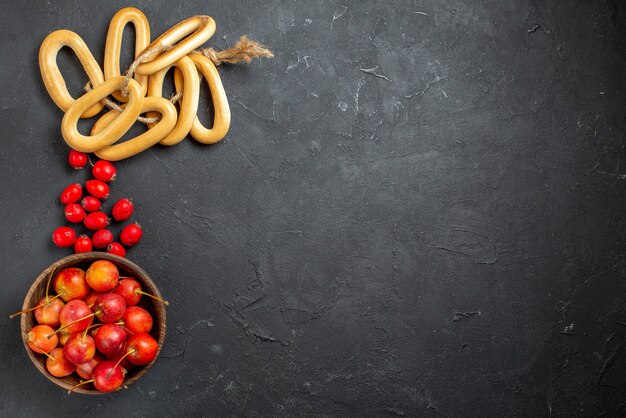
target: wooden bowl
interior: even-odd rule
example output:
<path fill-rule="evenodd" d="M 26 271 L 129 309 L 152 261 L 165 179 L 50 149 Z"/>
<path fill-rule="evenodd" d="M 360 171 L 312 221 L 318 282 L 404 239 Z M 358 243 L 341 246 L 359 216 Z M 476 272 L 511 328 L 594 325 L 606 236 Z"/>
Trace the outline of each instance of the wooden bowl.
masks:
<path fill-rule="evenodd" d="M 45 297 L 47 281 L 50 273 L 56 274 L 63 269 L 69 267 L 76 267 L 86 270 L 93 261 L 100 260 L 108 260 L 114 263 L 118 268 L 121 276 L 129 276 L 135 278 L 141 285 L 143 290 L 158 297 L 162 298 L 158 289 L 147 273 L 137 265 L 125 258 L 103 252 L 91 252 L 71 255 L 55 262 L 42 272 L 35 280 L 24 299 L 23 310 L 33 307 L 41 298 Z M 30 358 L 35 366 L 44 376 L 57 385 L 67 390 L 80 382 L 79 376 L 75 373 L 69 376 L 61 378 L 54 377 L 47 371 L 45 363 L 46 359 L 44 355 L 33 352 L 29 347 L 26 340 L 28 331 L 37 324 L 33 311 L 21 316 L 21 328 L 24 346 Z M 154 323 L 150 334 L 157 340 L 159 347 L 157 357 L 164 343 L 166 332 L 166 311 L 164 306 L 160 303 L 144 296 L 137 305 L 147 310 L 153 317 Z M 153 365 L 154 361 L 144 366 L 135 366 L 126 376 L 122 387 L 130 385 L 142 377 Z M 103 394 L 89 385 L 77 388 L 72 392 L 92 395 Z M 49 292 L 54 295 L 54 290 L 51 283 Z"/>

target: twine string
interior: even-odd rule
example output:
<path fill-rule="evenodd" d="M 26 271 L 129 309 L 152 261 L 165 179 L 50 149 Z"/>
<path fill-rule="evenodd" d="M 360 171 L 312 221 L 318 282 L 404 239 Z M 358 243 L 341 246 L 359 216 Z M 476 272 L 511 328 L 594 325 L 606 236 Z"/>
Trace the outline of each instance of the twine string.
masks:
<path fill-rule="evenodd" d="M 272 52 L 265 46 L 243 35 L 233 47 L 222 50 L 218 50 L 211 48 L 206 48 L 192 51 L 191 54 L 199 54 L 203 55 L 213 62 L 216 67 L 222 64 L 235 64 L 243 62 L 250 63 L 252 59 L 261 57 L 270 58 L 274 56 Z M 127 98 L 128 92 L 128 84 L 130 80 L 134 75 L 137 68 L 142 62 L 151 58 L 156 54 L 166 52 L 174 47 L 171 45 L 155 45 L 154 47 L 148 48 L 141 52 L 132 63 L 124 74 L 125 81 L 120 91 L 123 96 Z M 125 109 L 117 103 L 107 97 L 102 100 L 105 106 L 116 111 L 121 112 Z M 147 124 L 158 122 L 161 117 L 151 117 L 139 116 L 137 120 L 142 123 Z M 183 93 L 182 91 L 173 95 L 169 100 L 174 104 L 181 100 Z M 87 92 L 93 89 L 90 81 L 83 87 Z M 200 82 L 203 76 L 200 73 Z"/>

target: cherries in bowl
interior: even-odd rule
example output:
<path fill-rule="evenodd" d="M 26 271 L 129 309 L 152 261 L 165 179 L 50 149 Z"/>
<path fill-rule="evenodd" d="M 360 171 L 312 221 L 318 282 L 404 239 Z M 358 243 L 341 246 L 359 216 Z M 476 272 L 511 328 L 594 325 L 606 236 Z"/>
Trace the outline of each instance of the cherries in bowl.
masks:
<path fill-rule="evenodd" d="M 33 341 L 29 342 L 29 331 L 39 324 L 35 315 L 36 310 L 28 310 L 41 304 L 41 300 L 47 296 L 51 299 L 55 297 L 55 289 L 53 284 L 57 275 L 65 269 L 70 268 L 80 269 L 86 272 L 96 261 L 103 260 L 114 264 L 118 269 L 120 278 L 131 278 L 138 283 L 143 293 L 154 297 L 141 297 L 133 310 L 141 310 L 149 313 L 153 321 L 153 325 L 148 333 L 143 333 L 141 338 L 153 342 L 148 362 L 144 364 L 136 359 L 141 353 L 131 352 L 114 371 L 116 374 L 121 365 L 125 373 L 122 384 L 114 390 L 129 386 L 146 374 L 156 360 L 165 340 L 166 330 L 166 311 L 164 303 L 158 301 L 163 299 L 158 289 L 147 273 L 140 267 L 128 259 L 112 254 L 100 252 L 90 252 L 70 255 L 54 263 L 43 271 L 35 280 L 24 299 L 22 310 L 27 312 L 21 315 L 21 327 L 24 345 L 29 357 L 37 369 L 52 382 L 61 387 L 74 393 L 94 395 L 104 393 L 98 377 L 94 374 L 93 379 L 99 382 L 84 383 L 89 380 L 79 376 L 78 371 L 62 377 L 57 377 L 52 374 L 46 364 L 52 362 L 49 355 L 43 354 L 33 351 Z M 98 318 L 89 318 L 92 322 L 93 330 L 88 330 L 89 335 L 98 334 Z M 120 358 L 110 357 L 108 367 L 113 368 Z M 134 358 L 135 362 L 134 367 L 128 367 Z M 128 330 L 128 339 L 133 335 L 132 331 Z M 88 303 L 92 303 L 88 296 L 84 298 Z M 65 333 L 59 332 L 57 337 L 61 338 Z M 50 281 L 49 293 L 45 292 Z M 83 335 L 82 331 L 72 335 Z M 115 289 L 111 289 L 110 293 L 115 293 Z M 133 351 L 132 347 L 124 351 Z M 123 318 L 118 322 L 123 324 Z M 107 328 L 118 330 L 111 326 Z M 67 373 L 54 373 L 60 375 Z"/>

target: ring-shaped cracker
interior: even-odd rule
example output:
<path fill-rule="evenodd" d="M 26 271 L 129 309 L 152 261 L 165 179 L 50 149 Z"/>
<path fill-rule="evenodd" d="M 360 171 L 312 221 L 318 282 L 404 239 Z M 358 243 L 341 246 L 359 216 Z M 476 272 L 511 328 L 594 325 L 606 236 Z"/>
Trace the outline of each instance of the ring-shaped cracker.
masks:
<path fill-rule="evenodd" d="M 164 47 L 165 46 L 172 46 L 172 48 L 153 57 L 149 57 L 143 62 L 137 66 L 135 73 L 141 75 L 151 75 L 171 65 L 203 44 L 214 34 L 216 27 L 215 21 L 209 16 L 200 15 L 191 17 L 179 23 L 172 27 L 152 42 L 147 49 Z"/>
<path fill-rule="evenodd" d="M 64 139 L 70 147 L 78 151 L 89 153 L 97 151 L 116 142 L 126 133 L 135 122 L 140 114 L 143 104 L 144 98 L 142 94 L 140 85 L 133 79 L 128 80 L 122 75 L 104 82 L 75 101 L 67 110 L 61 122 L 61 130 Z M 105 98 L 111 93 L 124 87 L 128 81 L 129 100 L 123 112 L 96 135 L 86 136 L 78 132 L 77 124 L 80 117 L 88 109 Z"/>
<path fill-rule="evenodd" d="M 39 64 L 43 82 L 50 96 L 55 103 L 61 110 L 66 111 L 73 104 L 75 100 L 68 91 L 66 83 L 58 66 L 57 60 L 57 56 L 60 50 L 66 46 L 73 50 L 81 63 L 93 87 L 101 85 L 104 81 L 104 76 L 102 70 L 82 38 L 74 32 L 67 30 L 58 30 L 49 34 L 42 43 L 39 50 Z M 100 102 L 96 102 L 79 117 L 88 118 L 93 116 L 100 112 L 104 105 Z"/>
<path fill-rule="evenodd" d="M 148 96 L 162 96 L 163 83 L 166 73 L 173 67 L 177 69 L 175 77 L 180 80 L 176 84 L 177 92 L 183 92 L 179 105 L 179 109 L 178 119 L 174 128 L 167 136 L 160 141 L 161 144 L 169 146 L 174 145 L 182 141 L 189 133 L 197 114 L 199 97 L 200 82 L 198 72 L 194 63 L 189 57 L 184 57 L 159 72 L 153 74 L 149 77 Z"/>
<path fill-rule="evenodd" d="M 120 143 L 111 145 L 103 148 L 95 152 L 98 157 L 110 161 L 118 161 L 135 155 L 149 148 L 159 142 L 173 129 L 176 124 L 177 114 L 175 106 L 168 100 L 161 97 L 146 97 L 144 100 L 141 113 L 150 112 L 157 112 L 161 115 L 161 119 L 145 132 L 133 138 Z M 91 134 L 95 135 L 115 120 L 121 114 L 115 110 L 111 110 L 100 118 L 92 127 Z"/>
<path fill-rule="evenodd" d="M 104 76 L 106 80 L 121 75 L 120 64 L 120 59 L 124 28 L 128 23 L 132 23 L 135 31 L 135 59 L 150 43 L 150 27 L 147 17 L 138 9 L 131 7 L 127 7 L 118 11 L 113 17 L 110 22 L 107 34 L 104 55 Z M 142 89 L 142 94 L 145 96 L 147 89 L 148 81 L 148 77 L 135 74 L 134 78 L 140 85 Z M 117 91 L 112 94 L 118 101 L 125 102 L 128 100 L 121 92 Z"/>
<path fill-rule="evenodd" d="M 206 144 L 210 144 L 218 142 L 225 136 L 229 129 L 231 117 L 228 100 L 217 69 L 211 60 L 205 56 L 200 54 L 191 54 L 190 57 L 196 66 L 199 72 L 203 74 L 208 83 L 211 94 L 214 110 L 214 119 L 213 126 L 210 130 L 203 126 L 196 115 L 190 131 L 192 137 L 199 142 Z"/>

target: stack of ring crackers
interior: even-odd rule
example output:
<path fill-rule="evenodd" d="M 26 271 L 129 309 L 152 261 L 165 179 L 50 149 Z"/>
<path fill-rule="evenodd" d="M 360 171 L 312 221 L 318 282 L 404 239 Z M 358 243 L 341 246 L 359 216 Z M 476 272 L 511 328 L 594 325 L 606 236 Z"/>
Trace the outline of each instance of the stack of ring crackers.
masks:
<path fill-rule="evenodd" d="M 247 61 L 256 56 L 272 57 L 271 52 L 259 45 L 242 37 L 236 53 L 232 51 L 196 50 L 213 35 L 216 29 L 215 21 L 209 16 L 194 16 L 179 23 L 151 42 L 148 19 L 139 9 L 125 8 L 116 13 L 110 23 L 106 39 L 103 71 L 80 36 L 70 30 L 58 30 L 48 35 L 40 46 L 39 57 L 40 70 L 47 91 L 58 107 L 65 112 L 61 125 L 63 138 L 72 149 L 87 153 L 95 153 L 99 158 L 111 161 L 119 161 L 135 155 L 158 143 L 169 146 L 179 143 L 189 134 L 196 140 L 205 144 L 217 143 L 227 134 L 230 124 L 230 111 L 226 95 L 216 66 L 223 62 Z M 71 97 L 57 63 L 57 53 L 66 46 L 72 49 L 80 61 L 90 81 L 84 95 L 77 99 Z M 125 75 L 121 75 L 119 62 L 123 31 L 127 23 L 132 23 L 135 30 L 135 60 Z M 201 78 L 208 80 L 214 110 L 213 127 L 209 129 L 202 125 L 197 115 Z M 97 116 L 106 106 L 112 109 L 100 116 L 93 126 L 90 135 L 83 135 L 77 130 L 78 119 Z M 170 100 L 162 97 L 162 88 L 165 75 L 174 66 L 175 97 Z M 117 143 L 137 121 L 146 123 L 149 129 L 136 137 Z M 227 57 L 220 61 L 222 51 Z M 173 104 L 179 102 L 179 110 Z M 109 99 L 111 94 L 117 102 Z M 233 58 L 238 53 L 243 56 Z M 147 113 L 148 117 L 139 116 Z"/>

